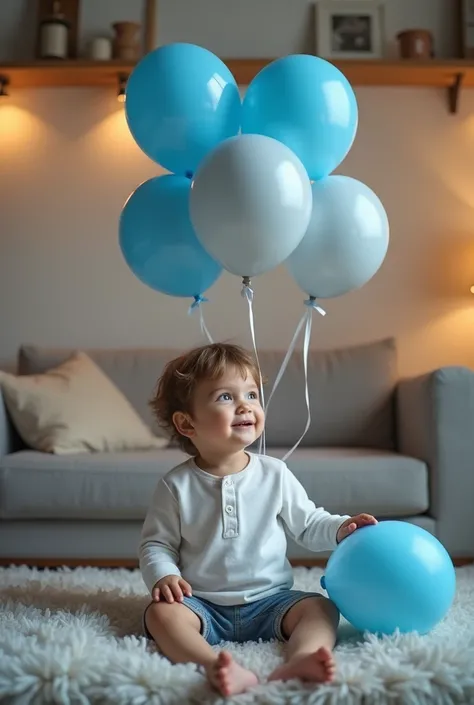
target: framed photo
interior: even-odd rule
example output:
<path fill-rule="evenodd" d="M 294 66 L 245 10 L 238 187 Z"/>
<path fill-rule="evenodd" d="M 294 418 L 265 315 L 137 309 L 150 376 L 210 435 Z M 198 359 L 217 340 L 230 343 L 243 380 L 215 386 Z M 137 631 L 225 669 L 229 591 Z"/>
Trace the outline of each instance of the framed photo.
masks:
<path fill-rule="evenodd" d="M 461 56 L 464 58 L 474 58 L 474 0 L 460 0 L 461 35 Z"/>
<path fill-rule="evenodd" d="M 381 58 L 383 54 L 384 35 L 383 30 L 383 6 L 379 0 L 318 0 L 316 7 L 316 34 L 317 42 L 316 51 L 318 55 L 325 58 L 342 59 L 354 59 Z"/>

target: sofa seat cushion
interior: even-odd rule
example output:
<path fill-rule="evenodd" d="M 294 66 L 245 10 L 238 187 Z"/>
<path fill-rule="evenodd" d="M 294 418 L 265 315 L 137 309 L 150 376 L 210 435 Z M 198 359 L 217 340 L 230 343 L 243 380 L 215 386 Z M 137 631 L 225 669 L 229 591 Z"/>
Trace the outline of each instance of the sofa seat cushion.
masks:
<path fill-rule="evenodd" d="M 64 519 L 135 520 L 144 518 L 157 480 L 187 457 L 178 449 L 168 448 L 158 451 L 109 454 L 53 456 L 33 451 L 22 451 L 5 456 L 0 463 L 0 517 L 6 519 Z M 421 461 L 388 452 L 359 449 L 297 449 L 287 463 L 315 503 L 334 513 L 349 513 L 368 512 L 380 517 L 413 515 L 426 511 L 428 507 L 428 475 L 426 466 Z M 270 455 L 281 458 L 285 450 L 268 449 Z"/>
<path fill-rule="evenodd" d="M 425 463 L 417 459 L 390 452 L 370 449 L 350 448 L 330 448 L 308 449 L 302 448 L 295 451 L 288 460 L 287 465 L 303 485 L 311 498 L 332 513 L 351 514 L 366 512 L 379 517 L 408 516 L 425 512 L 429 507 L 429 480 L 428 469 Z M 270 454 L 282 458 L 286 450 L 278 451 L 272 449 Z"/>
<path fill-rule="evenodd" d="M 179 449 L 167 448 L 156 451 L 83 454 L 56 456 L 34 451 L 24 450 L 3 457 L 0 463 L 0 517 L 11 519 L 33 518 L 76 519 L 119 519 L 128 520 L 144 518 L 157 480 L 187 457 Z"/>

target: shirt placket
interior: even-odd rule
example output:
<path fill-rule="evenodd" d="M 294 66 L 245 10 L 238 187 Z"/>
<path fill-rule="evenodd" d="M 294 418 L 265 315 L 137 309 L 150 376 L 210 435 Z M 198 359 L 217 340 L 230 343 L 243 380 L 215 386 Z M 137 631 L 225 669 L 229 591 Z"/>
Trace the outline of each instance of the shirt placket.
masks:
<path fill-rule="evenodd" d="M 236 498 L 235 485 L 231 478 L 224 478 L 222 484 L 221 492 L 223 513 L 223 538 L 227 538 L 229 539 L 236 538 L 239 534 L 239 529 Z"/>

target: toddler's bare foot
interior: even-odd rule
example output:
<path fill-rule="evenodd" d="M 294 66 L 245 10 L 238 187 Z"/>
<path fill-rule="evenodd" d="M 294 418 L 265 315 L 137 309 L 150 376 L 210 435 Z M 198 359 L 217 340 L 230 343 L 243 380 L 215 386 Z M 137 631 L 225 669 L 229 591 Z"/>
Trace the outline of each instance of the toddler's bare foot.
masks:
<path fill-rule="evenodd" d="M 229 652 L 223 651 L 219 653 L 217 660 L 207 669 L 207 677 L 212 686 L 218 690 L 225 697 L 232 695 L 242 693 L 259 683 L 258 679 L 255 673 L 242 667 L 236 663 Z"/>
<path fill-rule="evenodd" d="M 302 657 L 296 660 L 292 660 L 274 670 L 270 675 L 268 680 L 288 680 L 297 678 L 306 681 L 326 683 L 333 681 L 335 670 L 335 662 L 331 651 L 325 647 L 320 647 L 317 651 Z"/>

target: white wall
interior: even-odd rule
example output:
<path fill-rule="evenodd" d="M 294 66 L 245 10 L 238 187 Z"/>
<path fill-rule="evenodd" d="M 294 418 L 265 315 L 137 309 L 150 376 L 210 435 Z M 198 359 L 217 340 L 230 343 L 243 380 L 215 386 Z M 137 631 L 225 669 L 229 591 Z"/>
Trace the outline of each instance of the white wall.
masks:
<path fill-rule="evenodd" d="M 18 91 L 0 105 L 0 361 L 9 363 L 22 341 L 48 345 L 99 346 L 188 346 L 200 341 L 198 321 L 187 316 L 187 302 L 153 293 L 132 276 L 121 257 L 117 243 L 117 222 L 124 200 L 141 181 L 158 173 L 158 167 L 142 154 L 127 131 L 122 110 L 110 89 L 39 89 Z M 410 374 L 442 364 L 472 364 L 474 360 L 474 297 L 468 292 L 474 276 L 474 92 L 464 91 L 458 116 L 449 116 L 441 89 L 356 88 L 361 122 L 354 147 L 338 171 L 365 181 L 382 198 L 391 223 L 391 244 L 385 263 L 374 279 L 360 291 L 327 302 L 327 318 L 315 317 L 313 345 L 323 347 L 345 345 L 395 335 L 399 341 L 401 374 Z M 182 40 L 204 44 L 221 55 L 274 55 L 309 50 L 313 37 L 313 14 L 305 0 L 247 0 L 237 3 L 226 0 L 160 0 L 160 42 Z M 282 268 L 254 280 L 258 342 L 261 347 L 286 348 L 301 313 L 303 295 Z M 386 0 L 388 45 L 398 29 L 415 25 L 433 28 L 438 51 L 446 56 L 455 52 L 456 27 L 449 0 Z M 248 324 L 238 278 L 225 274 L 210 292 L 211 301 L 204 310 L 214 338 L 248 341 Z M 84 37 L 116 20 L 140 17 L 138 3 L 129 1 L 82 0 Z M 19 40 L 17 23 L 24 15 L 27 0 L 2 0 L 0 7 L 0 47 L 27 49 L 26 39 Z M 224 19 L 221 6 L 239 9 L 230 21 Z"/>

